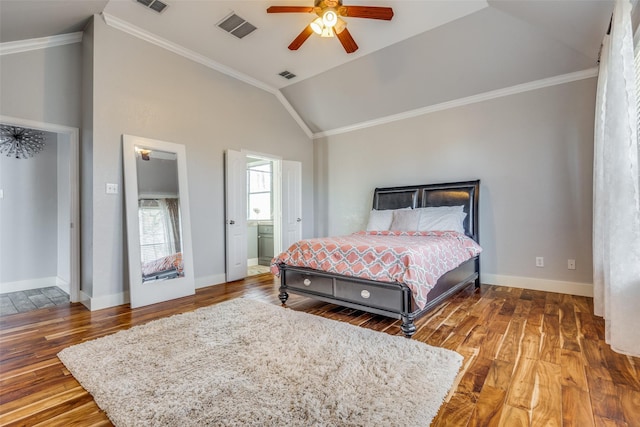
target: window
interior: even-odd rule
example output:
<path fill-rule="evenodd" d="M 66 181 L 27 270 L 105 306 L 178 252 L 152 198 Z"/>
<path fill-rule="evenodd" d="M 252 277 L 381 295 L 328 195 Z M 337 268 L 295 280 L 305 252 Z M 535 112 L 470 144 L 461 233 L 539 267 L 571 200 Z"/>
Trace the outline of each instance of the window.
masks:
<path fill-rule="evenodd" d="M 251 220 L 268 220 L 272 219 L 272 163 L 268 160 L 249 164 L 247 171 L 248 201 L 247 205 L 248 209 L 247 219 Z"/>
<path fill-rule="evenodd" d="M 163 200 L 159 199 L 141 199 L 139 202 L 139 224 L 140 232 L 141 260 L 143 263 L 151 261 L 173 254 L 175 245 L 169 212 Z"/>

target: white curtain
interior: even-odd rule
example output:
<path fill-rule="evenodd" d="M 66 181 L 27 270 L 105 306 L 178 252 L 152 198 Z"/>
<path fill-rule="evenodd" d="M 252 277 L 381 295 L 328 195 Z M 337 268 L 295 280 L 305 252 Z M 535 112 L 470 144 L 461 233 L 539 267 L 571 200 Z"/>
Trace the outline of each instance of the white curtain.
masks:
<path fill-rule="evenodd" d="M 631 5 L 629 0 L 616 0 L 612 21 L 611 34 L 605 37 L 602 48 L 597 89 L 594 152 L 594 215 L 593 222 L 594 297 L 595 313 L 606 320 L 606 340 L 615 351 L 640 357 L 640 205 L 638 159 L 639 153 L 637 129 L 636 92 L 631 15 Z"/>

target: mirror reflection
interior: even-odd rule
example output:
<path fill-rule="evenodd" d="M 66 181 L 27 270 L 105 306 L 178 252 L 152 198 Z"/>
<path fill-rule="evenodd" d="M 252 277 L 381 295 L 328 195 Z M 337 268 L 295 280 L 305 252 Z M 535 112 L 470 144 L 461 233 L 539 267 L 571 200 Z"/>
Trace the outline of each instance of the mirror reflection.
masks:
<path fill-rule="evenodd" d="M 171 279 L 184 276 L 184 266 L 182 258 L 182 235 L 177 158 L 177 154 L 136 145 L 136 170 L 138 186 L 138 212 L 140 252 L 141 256 L 142 283 Z"/>

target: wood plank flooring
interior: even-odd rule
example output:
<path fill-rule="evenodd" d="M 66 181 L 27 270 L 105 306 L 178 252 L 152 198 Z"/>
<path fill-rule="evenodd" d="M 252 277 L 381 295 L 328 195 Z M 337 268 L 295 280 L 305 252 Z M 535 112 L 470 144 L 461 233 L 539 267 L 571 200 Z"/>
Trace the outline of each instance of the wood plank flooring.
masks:
<path fill-rule="evenodd" d="M 640 359 L 616 354 L 604 341 L 604 322 L 593 315 L 592 299 L 581 297 L 512 288 L 483 285 L 479 290 L 469 287 L 416 322 L 418 329 L 413 339 L 455 350 L 464 356 L 465 361 L 454 388 L 434 421 L 432 426 L 640 426 Z M 277 304 L 277 285 L 270 273 L 235 282 L 201 289 L 194 296 L 132 310 L 127 305 L 89 313 L 80 303 L 0 317 L 0 426 L 107 426 L 112 424 L 89 395 L 61 364 L 55 355 L 63 348 L 169 315 L 185 312 L 237 297 L 251 298 Z M 397 321 L 292 295 L 287 306 L 291 308 L 396 335 L 402 334 Z"/>

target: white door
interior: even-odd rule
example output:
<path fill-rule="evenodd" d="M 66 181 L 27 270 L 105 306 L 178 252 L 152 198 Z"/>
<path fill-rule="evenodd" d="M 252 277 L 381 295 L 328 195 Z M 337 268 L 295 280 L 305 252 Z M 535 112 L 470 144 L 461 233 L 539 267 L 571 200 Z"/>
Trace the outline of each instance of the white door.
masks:
<path fill-rule="evenodd" d="M 247 191 L 246 176 L 247 170 L 245 154 L 228 149 L 225 154 L 225 208 L 226 252 L 226 282 L 243 279 L 247 273 Z"/>
<path fill-rule="evenodd" d="M 296 161 L 282 161 L 282 250 L 284 251 L 288 249 L 290 245 L 301 239 L 302 233 L 302 217 L 301 211 L 302 207 L 301 196 L 301 163 Z"/>

